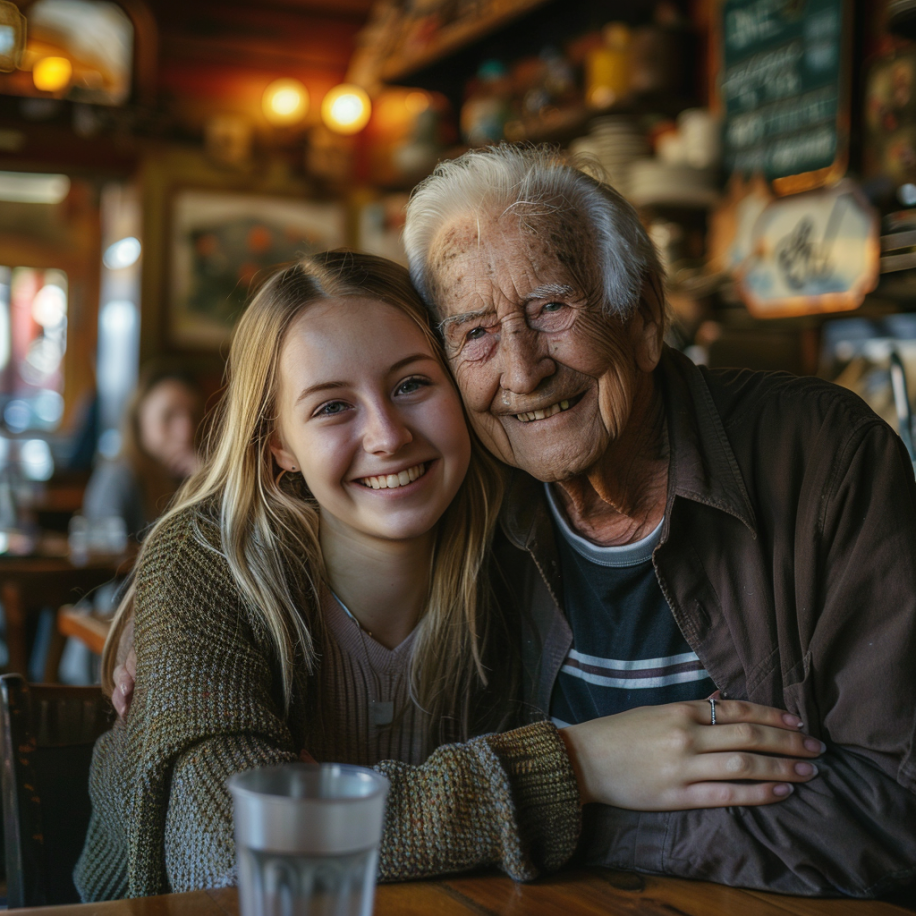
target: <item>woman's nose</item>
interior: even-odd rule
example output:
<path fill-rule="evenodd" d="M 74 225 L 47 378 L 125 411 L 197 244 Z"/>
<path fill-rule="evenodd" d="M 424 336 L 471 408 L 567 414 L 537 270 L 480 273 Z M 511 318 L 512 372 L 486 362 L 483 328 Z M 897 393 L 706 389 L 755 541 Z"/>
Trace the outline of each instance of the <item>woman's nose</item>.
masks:
<path fill-rule="evenodd" d="M 363 445 L 365 450 L 371 453 L 392 454 L 413 440 L 413 436 L 408 426 L 398 411 L 390 406 L 377 406 L 369 409 L 364 435 Z"/>

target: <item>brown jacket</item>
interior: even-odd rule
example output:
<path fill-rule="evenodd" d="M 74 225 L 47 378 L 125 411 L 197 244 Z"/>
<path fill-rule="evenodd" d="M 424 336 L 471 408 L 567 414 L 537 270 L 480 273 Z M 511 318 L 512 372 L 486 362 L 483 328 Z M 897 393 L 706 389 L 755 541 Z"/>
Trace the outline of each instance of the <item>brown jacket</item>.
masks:
<path fill-rule="evenodd" d="M 580 847 L 586 862 L 795 894 L 873 896 L 916 875 L 916 759 L 913 748 L 916 713 L 916 483 L 901 440 L 858 398 L 828 383 L 773 373 L 700 369 L 670 349 L 657 370 L 666 403 L 671 453 L 665 522 L 653 560 L 660 586 L 683 633 L 724 696 L 785 708 L 803 718 L 806 731 L 829 744 L 816 778 L 782 802 L 771 806 L 649 813 L 592 805 Z M 572 640 L 562 609 L 560 571 L 542 485 L 519 473 L 513 479 L 502 523 L 501 562 L 529 610 L 525 650 L 527 699 L 535 715 L 546 715 L 553 685 Z"/>

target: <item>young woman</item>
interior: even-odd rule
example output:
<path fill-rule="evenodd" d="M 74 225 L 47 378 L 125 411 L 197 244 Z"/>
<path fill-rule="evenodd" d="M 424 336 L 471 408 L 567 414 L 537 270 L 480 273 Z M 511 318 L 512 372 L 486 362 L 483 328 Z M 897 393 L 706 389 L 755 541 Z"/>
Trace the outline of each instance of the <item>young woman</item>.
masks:
<path fill-rule="evenodd" d="M 375 766 L 391 780 L 380 860 L 381 879 L 407 878 L 494 864 L 520 879 L 563 864 L 578 837 L 580 799 L 655 810 L 670 806 L 674 786 L 732 778 L 721 753 L 749 749 L 747 730 L 708 729 L 709 707 L 703 701 L 637 709 L 559 731 L 545 720 L 497 735 L 482 733 L 513 725 L 519 678 L 510 589 L 488 568 L 487 549 L 502 494 L 500 471 L 468 435 L 460 402 L 424 309 L 403 268 L 372 256 L 335 251 L 301 261 L 272 275 L 238 325 L 229 360 L 229 383 L 206 460 L 144 544 L 134 585 L 121 606 L 103 660 L 104 684 L 110 692 L 124 628 L 135 626 L 136 688 L 130 711 L 97 745 L 91 780 L 94 814 L 75 878 L 86 900 L 139 895 L 234 883 L 231 803 L 224 782 L 234 771 L 306 757 Z M 806 757 L 796 723 L 784 723 L 780 711 L 734 703 L 733 720 L 755 722 L 773 753 Z M 658 753 L 650 768 L 619 762 L 620 750 L 645 733 L 657 736 Z"/>
<path fill-rule="evenodd" d="M 543 723 L 432 752 L 440 745 L 509 724 L 517 670 L 510 653 L 516 642 L 499 613 L 484 558 L 502 492 L 499 471 L 469 436 L 459 398 L 406 270 L 375 257 L 331 251 L 274 273 L 257 295 L 238 325 L 229 360 L 229 383 L 205 462 L 145 541 L 133 586 L 122 603 L 103 660 L 103 681 L 109 690 L 123 629 L 133 624 L 137 684 L 129 716 L 99 740 L 92 770 L 93 819 L 75 878 L 84 899 L 104 899 L 227 884 L 234 881 L 231 805 L 225 779 L 238 770 L 308 757 L 379 766 L 391 781 L 380 877 L 410 877 L 494 862 L 518 878 L 561 864 L 572 851 L 578 831 L 578 796 L 574 774 L 554 726 Z"/>

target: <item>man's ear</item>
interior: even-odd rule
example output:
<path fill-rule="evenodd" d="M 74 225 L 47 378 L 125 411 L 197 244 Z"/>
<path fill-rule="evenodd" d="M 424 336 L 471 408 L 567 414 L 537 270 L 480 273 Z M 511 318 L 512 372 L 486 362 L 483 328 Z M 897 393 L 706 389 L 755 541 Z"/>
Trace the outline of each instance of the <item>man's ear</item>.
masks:
<path fill-rule="evenodd" d="M 296 459 L 292 452 L 288 450 L 279 430 L 275 430 L 270 439 L 269 446 L 271 452 L 278 466 L 287 471 L 292 471 L 296 469 Z"/>
<path fill-rule="evenodd" d="M 639 304 L 630 321 L 631 338 L 638 367 L 644 372 L 651 373 L 656 367 L 661 357 L 665 326 L 665 303 L 661 279 L 653 275 L 648 275 L 644 281 Z"/>

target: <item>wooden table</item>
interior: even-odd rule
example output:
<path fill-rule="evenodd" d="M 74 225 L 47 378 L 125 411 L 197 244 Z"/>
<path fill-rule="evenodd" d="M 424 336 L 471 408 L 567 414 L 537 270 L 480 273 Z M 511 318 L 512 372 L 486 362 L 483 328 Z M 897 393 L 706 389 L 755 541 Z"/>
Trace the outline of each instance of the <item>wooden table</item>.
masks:
<path fill-rule="evenodd" d="M 57 629 L 62 636 L 76 639 L 88 647 L 90 651 L 96 655 L 101 655 L 111 626 L 110 618 L 98 616 L 92 609 L 76 607 L 66 605 L 59 609 L 57 617 Z"/>
<path fill-rule="evenodd" d="M 577 913 L 607 916 L 772 916 L 898 916 L 911 912 L 885 902 L 799 898 L 741 890 L 702 882 L 644 876 L 601 869 L 568 871 L 527 885 L 518 885 L 502 875 L 493 874 L 379 886 L 376 899 L 375 916 L 572 916 Z M 240 916 L 236 889 L 221 889 L 95 904 L 52 907 L 17 911 L 48 916 Z"/>
<path fill-rule="evenodd" d="M 9 652 L 8 670 L 27 675 L 28 659 L 27 625 L 30 618 L 46 606 L 56 612 L 61 605 L 70 603 L 110 580 L 128 574 L 134 558 L 134 552 L 123 555 L 89 555 L 83 563 L 74 562 L 68 554 L 66 535 L 44 535 L 28 555 L 0 554 L 0 596 L 6 616 L 6 640 Z M 49 653 L 45 673 L 45 681 L 56 681 L 63 636 L 57 641 L 52 636 L 52 647 Z"/>

